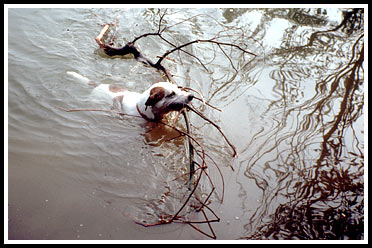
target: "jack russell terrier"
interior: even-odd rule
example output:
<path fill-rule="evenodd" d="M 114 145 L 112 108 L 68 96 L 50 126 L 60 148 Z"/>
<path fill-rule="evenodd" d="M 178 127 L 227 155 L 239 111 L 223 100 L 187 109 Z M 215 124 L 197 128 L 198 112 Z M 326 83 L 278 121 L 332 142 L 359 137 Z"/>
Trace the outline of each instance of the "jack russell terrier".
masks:
<path fill-rule="evenodd" d="M 139 116 L 148 121 L 159 121 L 168 113 L 172 111 L 179 111 L 187 105 L 195 97 L 190 93 L 182 90 L 172 83 L 166 82 L 162 82 L 156 83 L 142 93 L 132 92 L 118 86 L 109 84 L 98 84 L 75 72 L 69 71 L 66 73 L 91 86 L 92 86 L 97 93 L 102 93 L 113 99 L 113 108 L 125 114 L 135 116 Z"/>

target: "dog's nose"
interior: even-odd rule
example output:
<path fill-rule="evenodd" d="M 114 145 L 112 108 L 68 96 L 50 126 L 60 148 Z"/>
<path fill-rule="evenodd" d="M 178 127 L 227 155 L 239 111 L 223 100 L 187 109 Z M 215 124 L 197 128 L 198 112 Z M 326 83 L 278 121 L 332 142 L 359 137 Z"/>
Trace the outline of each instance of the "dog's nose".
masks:
<path fill-rule="evenodd" d="M 191 93 L 188 97 L 188 101 L 191 101 L 194 97 L 193 93 L 192 95 Z"/>

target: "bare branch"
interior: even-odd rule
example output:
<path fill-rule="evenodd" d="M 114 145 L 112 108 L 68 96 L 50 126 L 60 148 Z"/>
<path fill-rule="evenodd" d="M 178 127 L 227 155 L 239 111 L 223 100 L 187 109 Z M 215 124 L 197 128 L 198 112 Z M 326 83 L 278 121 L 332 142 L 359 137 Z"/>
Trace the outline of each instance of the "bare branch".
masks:
<path fill-rule="evenodd" d="M 169 26 L 164 25 L 164 20 L 168 13 L 166 8 L 164 12 L 158 11 L 159 19 L 156 30 L 152 32 L 142 34 L 121 47 L 114 47 L 113 44 L 116 38 L 118 27 L 115 23 L 116 30 L 110 42 L 106 43 L 102 40 L 110 25 L 106 24 L 95 39 L 100 48 L 109 56 L 132 54 L 137 61 L 150 66 L 156 69 L 165 75 L 170 82 L 176 84 L 172 74 L 162 63 L 171 54 L 177 51 L 180 54 L 184 53 L 194 59 L 209 73 L 207 66 L 216 59 L 219 49 L 229 62 L 230 66 L 235 72 L 232 81 L 240 70 L 234 60 L 233 56 L 234 52 L 241 53 L 244 62 L 246 56 L 253 56 L 252 60 L 258 55 L 248 50 L 245 45 L 240 45 L 245 39 L 245 35 L 242 29 L 231 27 L 226 27 L 212 16 L 203 14 L 196 15 Z M 179 133 L 180 136 L 184 136 L 188 139 L 189 145 L 189 159 L 190 163 L 189 180 L 189 190 L 185 197 L 180 207 L 172 214 L 161 215 L 157 222 L 151 224 L 143 223 L 128 215 L 136 223 L 146 227 L 174 223 L 182 223 L 187 224 L 202 234 L 214 239 L 217 237 L 212 227 L 211 223 L 220 221 L 220 219 L 212 209 L 208 205 L 213 194 L 218 196 L 216 188 L 212 179 L 208 173 L 208 162 L 212 161 L 216 168 L 222 180 L 222 193 L 221 202 L 223 201 L 224 195 L 224 180 L 222 172 L 213 158 L 207 154 L 203 146 L 199 140 L 192 135 L 185 110 L 183 109 L 177 114 L 176 120 L 182 112 L 184 117 L 187 131 L 183 131 L 173 125 L 159 121 L 159 123 L 172 128 Z M 208 39 L 200 38 L 181 44 L 176 44 L 164 35 L 165 31 L 200 16 L 205 16 L 213 20 L 222 30 L 216 33 L 214 37 Z M 148 58 L 135 45 L 140 39 L 152 36 L 158 37 L 160 41 L 164 42 L 171 48 L 158 57 L 158 59 L 155 63 Z M 201 57 L 185 50 L 184 48 L 199 43 L 211 44 L 212 52 L 212 59 L 208 58 L 203 61 Z M 190 202 L 193 197 L 199 201 L 200 206 L 196 207 L 196 212 L 202 212 L 204 220 L 190 220 L 180 214 Z M 235 147 L 229 140 L 219 126 L 199 111 L 189 105 L 184 108 L 190 110 L 212 125 L 218 130 L 233 151 L 233 158 L 238 155 Z M 203 177 L 207 179 L 212 188 L 205 199 L 200 200 L 195 193 Z M 185 90 L 196 92 L 202 98 L 194 97 L 194 99 L 201 101 L 206 105 L 220 112 L 221 110 L 211 105 L 205 101 L 201 93 L 191 88 L 181 87 Z M 86 111 L 99 111 L 110 112 L 124 115 L 124 113 L 111 110 L 87 109 L 77 109 L 67 110 L 59 108 L 67 112 Z M 210 232 L 203 231 L 196 225 L 201 225 L 206 223 Z M 208 218 L 207 209 L 215 217 L 212 219 Z M 195 153 L 198 156 L 196 161 L 194 157 Z M 193 183 L 191 178 L 195 178 Z"/>
<path fill-rule="evenodd" d="M 238 154 L 234 145 L 228 140 L 226 136 L 223 132 L 221 128 L 215 123 L 205 116 L 200 112 L 188 105 L 187 104 L 187 108 L 191 110 L 202 118 L 207 121 L 215 127 L 221 134 L 232 149 L 233 151 L 233 157 L 237 157 L 238 155 Z"/>

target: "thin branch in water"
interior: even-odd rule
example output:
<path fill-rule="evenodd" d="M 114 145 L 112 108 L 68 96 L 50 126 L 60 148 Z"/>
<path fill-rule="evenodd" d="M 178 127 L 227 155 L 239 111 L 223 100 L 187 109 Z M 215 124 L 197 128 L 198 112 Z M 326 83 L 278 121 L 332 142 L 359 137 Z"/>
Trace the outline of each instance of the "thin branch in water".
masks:
<path fill-rule="evenodd" d="M 234 145 L 228 140 L 226 136 L 223 132 L 221 128 L 215 123 L 205 116 L 200 112 L 193 108 L 189 105 L 187 105 L 187 108 L 191 110 L 199 116 L 214 126 L 221 134 L 232 149 L 233 151 L 233 157 L 237 157 L 238 155 L 238 154 Z"/>
<path fill-rule="evenodd" d="M 195 99 L 202 102 L 204 104 L 220 112 L 222 112 L 222 110 L 216 107 L 205 101 L 205 100 L 202 94 L 198 91 L 194 89 L 187 87 L 179 86 L 179 88 L 180 88 L 187 91 L 191 91 L 196 93 L 202 97 L 203 98 L 201 98 L 194 96 L 193 100 L 194 99 Z"/>

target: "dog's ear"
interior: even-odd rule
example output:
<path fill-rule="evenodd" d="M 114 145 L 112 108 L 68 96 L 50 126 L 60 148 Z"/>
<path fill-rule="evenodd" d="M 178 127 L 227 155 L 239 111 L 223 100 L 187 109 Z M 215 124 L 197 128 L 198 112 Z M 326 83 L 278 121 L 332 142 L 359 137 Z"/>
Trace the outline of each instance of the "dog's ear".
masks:
<path fill-rule="evenodd" d="M 164 88 L 160 87 L 155 87 L 151 89 L 149 98 L 147 100 L 145 104 L 147 106 L 153 106 L 165 96 L 165 92 Z"/>

